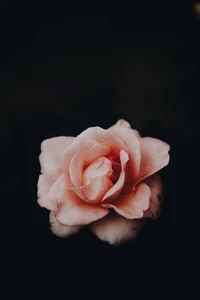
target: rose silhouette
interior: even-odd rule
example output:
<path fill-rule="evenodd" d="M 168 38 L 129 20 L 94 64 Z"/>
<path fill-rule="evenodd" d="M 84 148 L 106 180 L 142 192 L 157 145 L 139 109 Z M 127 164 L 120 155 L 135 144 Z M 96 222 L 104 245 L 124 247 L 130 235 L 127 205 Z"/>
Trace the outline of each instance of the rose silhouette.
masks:
<path fill-rule="evenodd" d="M 170 146 L 164 142 L 158 139 L 147 137 L 142 138 L 136 130 L 132 129 L 129 123 L 124 120 L 119 120 L 115 125 L 106 130 L 99 127 L 90 127 L 76 137 L 55 137 L 43 141 L 41 145 L 41 152 L 40 156 L 41 172 L 38 182 L 38 204 L 50 210 L 50 222 L 53 233 L 61 237 L 67 237 L 77 232 L 84 226 L 89 225 L 93 233 L 100 239 L 116 245 L 126 242 L 134 238 L 142 227 L 145 218 L 155 218 L 159 216 L 162 202 L 163 186 L 161 179 L 157 172 L 168 164 Z"/>

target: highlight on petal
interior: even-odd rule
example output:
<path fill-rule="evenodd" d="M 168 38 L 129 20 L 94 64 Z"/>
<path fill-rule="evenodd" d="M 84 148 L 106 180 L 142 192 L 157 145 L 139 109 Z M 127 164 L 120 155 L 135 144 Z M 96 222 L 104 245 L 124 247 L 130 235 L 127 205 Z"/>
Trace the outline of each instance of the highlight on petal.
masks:
<path fill-rule="evenodd" d="M 128 219 L 142 218 L 144 214 L 144 211 L 148 209 L 149 205 L 151 192 L 149 187 L 146 183 L 141 183 L 137 188 L 134 193 L 125 194 L 119 195 L 117 199 L 111 204 L 101 204 L 103 207 L 112 208 L 119 214 Z"/>
<path fill-rule="evenodd" d="M 113 126 L 113 127 L 109 129 L 111 131 L 123 141 L 123 143 L 128 150 L 127 151 L 129 155 L 129 161 L 127 165 L 127 175 L 128 175 L 126 179 L 127 182 L 133 182 L 137 179 L 139 172 L 140 168 L 141 154 L 140 147 L 140 143 L 137 137 L 133 131 L 132 129 L 127 128 L 120 126 Z"/>
<path fill-rule="evenodd" d="M 108 215 L 101 219 L 91 224 L 90 227 L 91 231 L 101 240 L 109 243 L 114 246 L 118 246 L 136 238 L 144 224 L 145 224 L 145 220 L 143 219 L 132 219 L 134 220 L 127 219 L 121 216 L 115 212 L 114 211 L 110 211 Z"/>
<path fill-rule="evenodd" d="M 164 188 L 163 183 L 159 174 L 155 174 L 145 179 L 145 183 L 150 187 L 151 191 L 150 203 L 149 207 L 144 213 L 144 217 L 151 218 L 153 218 L 154 219 L 159 217 L 161 209 L 161 206 L 163 202 L 164 194 Z"/>
<path fill-rule="evenodd" d="M 50 228 L 53 233 L 57 236 L 63 238 L 65 238 L 75 234 L 81 230 L 82 226 L 66 226 L 59 223 L 55 216 L 55 214 L 54 212 L 50 212 L 49 218 Z"/>
<path fill-rule="evenodd" d="M 86 201 L 89 203 L 99 203 L 102 199 L 105 194 L 113 185 L 112 181 L 106 176 L 97 176 L 99 177 L 95 177 L 89 180 L 88 184 L 82 187 L 82 191 L 85 197 L 86 197 Z"/>
<path fill-rule="evenodd" d="M 84 184 L 89 180 L 95 177 L 105 176 L 109 177 L 112 173 L 112 165 L 111 161 L 107 158 L 103 157 L 101 157 L 97 159 L 91 164 L 86 168 L 83 174 L 83 184 Z"/>
<path fill-rule="evenodd" d="M 170 146 L 166 143 L 158 139 L 147 137 L 140 139 L 140 144 L 142 157 L 141 158 L 140 172 L 137 180 L 141 181 L 142 180 L 147 177 L 157 172 L 164 167 L 169 163 L 169 154 Z"/>
<path fill-rule="evenodd" d="M 38 204 L 42 207 L 44 207 L 48 209 L 53 211 L 56 210 L 57 206 L 56 203 L 51 200 L 49 196 L 49 192 L 51 188 L 51 187 L 57 180 L 61 175 L 62 174 L 62 170 L 61 169 L 58 169 L 44 173 L 39 176 L 38 185 Z"/>
<path fill-rule="evenodd" d="M 102 200 L 103 203 L 107 203 L 109 200 L 109 202 L 116 198 L 120 193 L 122 190 L 124 186 L 125 180 L 125 171 L 126 165 L 129 159 L 129 157 L 127 153 L 123 150 L 121 150 L 120 153 L 121 169 L 122 167 L 121 172 L 119 178 L 116 183 L 112 186 L 104 196 Z"/>
<path fill-rule="evenodd" d="M 66 136 L 58 136 L 60 137 L 56 137 L 44 140 L 41 144 L 41 153 L 39 157 L 40 162 L 41 166 L 41 173 L 48 172 L 54 169 L 61 168 L 63 156 L 63 154 L 66 148 L 70 145 L 71 145 L 75 138 L 74 137 Z"/>

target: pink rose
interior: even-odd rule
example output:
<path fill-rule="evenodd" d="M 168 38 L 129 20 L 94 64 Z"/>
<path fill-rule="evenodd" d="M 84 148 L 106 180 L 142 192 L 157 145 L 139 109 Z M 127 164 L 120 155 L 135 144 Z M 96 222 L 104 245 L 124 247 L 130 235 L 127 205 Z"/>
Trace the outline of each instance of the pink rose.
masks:
<path fill-rule="evenodd" d="M 117 245 L 128 241 L 134 238 L 142 227 L 145 218 L 157 218 L 160 213 L 161 199 L 163 188 L 161 179 L 157 172 L 169 163 L 169 145 L 158 139 L 148 137 L 142 138 L 137 131 L 132 129 L 129 123 L 124 120 L 119 120 L 115 125 L 106 130 L 99 127 L 93 127 L 89 128 L 76 137 L 57 137 L 45 140 L 41 145 L 40 163 L 42 173 L 39 177 L 38 184 L 38 204 L 50 210 L 50 222 L 53 233 L 61 237 L 66 237 L 76 233 L 85 225 L 89 225 L 93 233 L 99 238 L 112 244 Z"/>

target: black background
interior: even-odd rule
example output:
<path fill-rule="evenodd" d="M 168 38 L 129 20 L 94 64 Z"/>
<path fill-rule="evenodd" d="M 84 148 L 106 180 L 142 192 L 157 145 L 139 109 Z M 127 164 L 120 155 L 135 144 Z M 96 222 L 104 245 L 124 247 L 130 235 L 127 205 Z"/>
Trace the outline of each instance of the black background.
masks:
<path fill-rule="evenodd" d="M 8 240 L 10 257 L 26 264 L 29 270 L 35 265 L 41 273 L 48 268 L 73 265 L 84 261 L 88 264 L 100 266 L 99 261 L 103 261 L 105 265 L 146 266 L 152 265 L 151 270 L 166 266 L 166 262 L 172 262 L 176 257 L 176 205 L 179 194 L 177 188 L 180 175 L 178 163 L 186 158 L 183 150 L 189 151 L 189 146 L 198 134 L 198 112 L 197 108 L 199 83 L 200 44 L 199 40 L 200 18 L 194 11 L 194 3 L 164 2 L 135 2 L 132 7 L 125 7 L 115 5 L 111 7 L 75 5 L 45 4 L 27 1 L 8 1 L 0 10 L 1 39 L 0 60 L 0 114 L 1 150 L 2 198 L 4 203 L 8 204 L 8 210 L 6 214 L 6 236 Z M 38 159 L 41 141 L 49 137 L 64 135 L 75 136 L 88 127 L 96 125 L 106 128 L 115 123 L 120 118 L 124 118 L 143 134 L 159 138 L 171 144 L 171 160 L 169 166 L 160 172 L 166 186 L 167 193 L 161 217 L 147 225 L 139 236 L 137 240 L 117 248 L 100 241 L 85 229 L 75 236 L 65 239 L 58 238 L 51 233 L 48 224 L 48 211 L 39 207 L 37 203 L 37 182 L 40 171 Z"/>

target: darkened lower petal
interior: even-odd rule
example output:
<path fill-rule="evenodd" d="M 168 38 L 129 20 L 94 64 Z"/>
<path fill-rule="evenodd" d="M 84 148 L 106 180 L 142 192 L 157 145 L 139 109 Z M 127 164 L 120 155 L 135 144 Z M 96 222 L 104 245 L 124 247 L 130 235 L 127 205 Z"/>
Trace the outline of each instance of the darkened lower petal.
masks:
<path fill-rule="evenodd" d="M 133 220 L 127 219 L 113 211 L 108 214 L 108 215 L 101 219 L 91 224 L 90 227 L 91 230 L 99 239 L 109 243 L 116 246 L 120 245 L 129 241 L 136 238 L 141 229 L 144 224 L 145 220 L 143 219 L 135 219 Z"/>
<path fill-rule="evenodd" d="M 49 219 L 50 227 L 52 232 L 56 235 L 62 238 L 65 238 L 75 234 L 81 230 L 82 226 L 67 226 L 63 225 L 59 222 L 58 221 L 55 216 L 54 212 L 50 212 Z"/>

